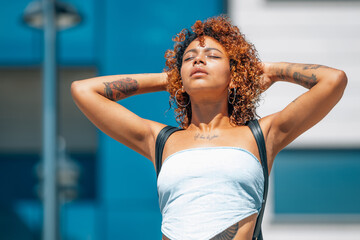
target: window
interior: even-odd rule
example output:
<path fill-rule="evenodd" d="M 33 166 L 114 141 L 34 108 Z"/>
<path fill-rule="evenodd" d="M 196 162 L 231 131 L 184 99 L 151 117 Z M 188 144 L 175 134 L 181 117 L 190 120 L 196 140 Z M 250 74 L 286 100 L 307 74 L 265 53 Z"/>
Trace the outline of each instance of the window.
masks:
<path fill-rule="evenodd" d="M 322 216 L 324 220 L 330 214 L 341 215 L 340 219 L 355 218 L 360 220 L 360 183 L 360 149 L 350 150 L 299 150 L 284 150 L 277 156 L 274 167 L 274 206 L 275 216 L 280 219 L 297 215 L 297 219 L 301 215 L 307 216 L 311 215 Z"/>

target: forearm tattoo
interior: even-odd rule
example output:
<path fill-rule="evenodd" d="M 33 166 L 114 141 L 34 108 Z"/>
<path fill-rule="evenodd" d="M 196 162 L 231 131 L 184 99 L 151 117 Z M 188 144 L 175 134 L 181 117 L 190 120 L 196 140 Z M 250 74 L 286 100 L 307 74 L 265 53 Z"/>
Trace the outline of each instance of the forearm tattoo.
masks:
<path fill-rule="evenodd" d="M 294 82 L 300 85 L 309 89 L 316 85 L 318 82 L 318 78 L 315 71 L 321 68 L 329 68 L 329 67 L 321 65 L 313 64 L 297 64 L 289 63 L 285 67 L 281 68 L 277 68 L 275 72 L 278 78 L 282 80 L 287 81 L 286 80 Z"/>
<path fill-rule="evenodd" d="M 111 82 L 104 82 L 105 87 L 104 89 L 104 93 L 106 97 L 114 101 L 116 101 L 134 94 L 139 88 L 139 87 L 138 83 L 136 79 L 128 78 L 125 78 Z"/>
<path fill-rule="evenodd" d="M 294 72 L 293 74 L 293 78 L 296 83 L 300 85 L 310 89 L 312 87 L 317 84 L 317 78 L 315 74 L 313 74 L 310 76 L 305 75 L 299 72 Z"/>
<path fill-rule="evenodd" d="M 285 70 L 281 68 L 282 69 L 277 69 L 276 71 L 276 75 L 282 80 L 286 80 L 287 77 L 291 75 L 292 65 L 293 64 L 289 64 L 287 65 Z"/>
<path fill-rule="evenodd" d="M 234 238 L 237 232 L 238 228 L 238 223 L 236 223 L 219 234 L 209 240 L 230 240 Z"/>
<path fill-rule="evenodd" d="M 329 67 L 323 65 L 313 64 L 306 64 L 303 68 L 303 70 L 312 69 L 324 68 L 328 68 L 329 70 Z"/>

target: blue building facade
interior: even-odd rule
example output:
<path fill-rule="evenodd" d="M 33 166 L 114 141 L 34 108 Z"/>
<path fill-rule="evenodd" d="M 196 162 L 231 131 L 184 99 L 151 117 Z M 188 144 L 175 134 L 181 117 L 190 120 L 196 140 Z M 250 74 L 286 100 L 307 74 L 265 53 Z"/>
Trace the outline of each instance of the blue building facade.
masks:
<path fill-rule="evenodd" d="M 159 72 L 163 70 L 165 62 L 164 55 L 166 50 L 173 47 L 172 37 L 184 28 L 188 28 L 197 20 L 224 13 L 224 1 L 216 0 L 204 1 L 142 1 L 92 0 L 88 1 L 72 0 L 67 2 L 77 8 L 82 17 L 82 21 L 78 26 L 58 33 L 58 65 L 63 68 L 71 68 L 92 67 L 97 69 L 98 75 Z M 155 172 L 151 162 L 98 131 L 98 146 L 95 153 L 69 153 L 82 167 L 82 194 L 77 200 L 61 205 L 61 234 L 64 239 L 145 239 L 160 239 L 161 216 L 158 205 Z M 1 175 L 4 183 L 0 212 L 0 239 L 39 239 L 41 235 L 42 217 L 42 206 L 34 191 L 38 182 L 33 172 L 35 166 L 41 158 L 40 150 L 30 153 L 26 151 L 22 154 L 4 149 L 0 154 Z M 43 39 L 41 31 L 29 28 L 22 20 L 24 9 L 31 2 L 27 0 L 20 0 L 13 3 L 0 1 L 0 22 L 1 26 L 0 37 L 0 68 L 7 69 L 40 68 L 42 63 L 43 49 Z M 123 101 L 122 104 L 142 117 L 170 124 L 175 124 L 172 111 L 169 111 L 168 93 L 153 93 Z M 7 187 L 9 181 L 14 182 L 17 188 Z"/>

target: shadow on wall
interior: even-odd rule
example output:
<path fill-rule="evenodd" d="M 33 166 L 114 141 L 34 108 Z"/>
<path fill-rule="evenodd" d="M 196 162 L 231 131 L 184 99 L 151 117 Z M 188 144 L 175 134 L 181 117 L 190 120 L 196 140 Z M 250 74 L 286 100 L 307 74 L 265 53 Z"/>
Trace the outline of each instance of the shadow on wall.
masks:
<path fill-rule="evenodd" d="M 3 204 L 0 207 L 0 239 L 5 240 L 11 240 L 15 239 L 22 240 L 36 240 L 41 239 L 41 232 L 39 231 L 35 231 L 29 228 L 17 214 L 13 209 L 12 206 Z"/>

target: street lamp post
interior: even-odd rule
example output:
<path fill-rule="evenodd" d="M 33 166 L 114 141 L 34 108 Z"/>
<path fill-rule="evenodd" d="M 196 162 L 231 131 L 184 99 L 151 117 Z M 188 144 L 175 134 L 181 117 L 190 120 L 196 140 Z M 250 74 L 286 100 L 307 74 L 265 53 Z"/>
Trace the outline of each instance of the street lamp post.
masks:
<path fill-rule="evenodd" d="M 57 111 L 58 107 L 57 84 L 57 69 L 56 42 L 57 30 L 68 28 L 75 25 L 80 21 L 80 17 L 75 10 L 68 5 L 50 0 L 44 0 L 40 1 L 35 1 L 30 3 L 25 10 L 24 16 L 24 20 L 29 26 L 43 30 L 44 34 L 44 52 L 43 75 L 43 142 L 42 146 L 43 166 L 43 200 L 44 204 L 43 231 L 43 240 L 58 240 L 60 235 L 59 230 L 59 208 L 57 190 L 57 169 L 58 145 L 58 134 Z"/>
<path fill-rule="evenodd" d="M 44 0 L 43 3 L 44 25 L 44 56 L 43 91 L 43 147 L 42 152 L 43 156 L 44 178 L 43 187 L 44 199 L 43 240 L 52 239 L 54 240 L 59 239 L 59 216 L 56 179 L 57 175 L 56 167 L 58 126 L 57 119 L 57 98 L 58 93 L 57 89 L 56 44 L 56 36 L 55 15 L 54 0 Z"/>

